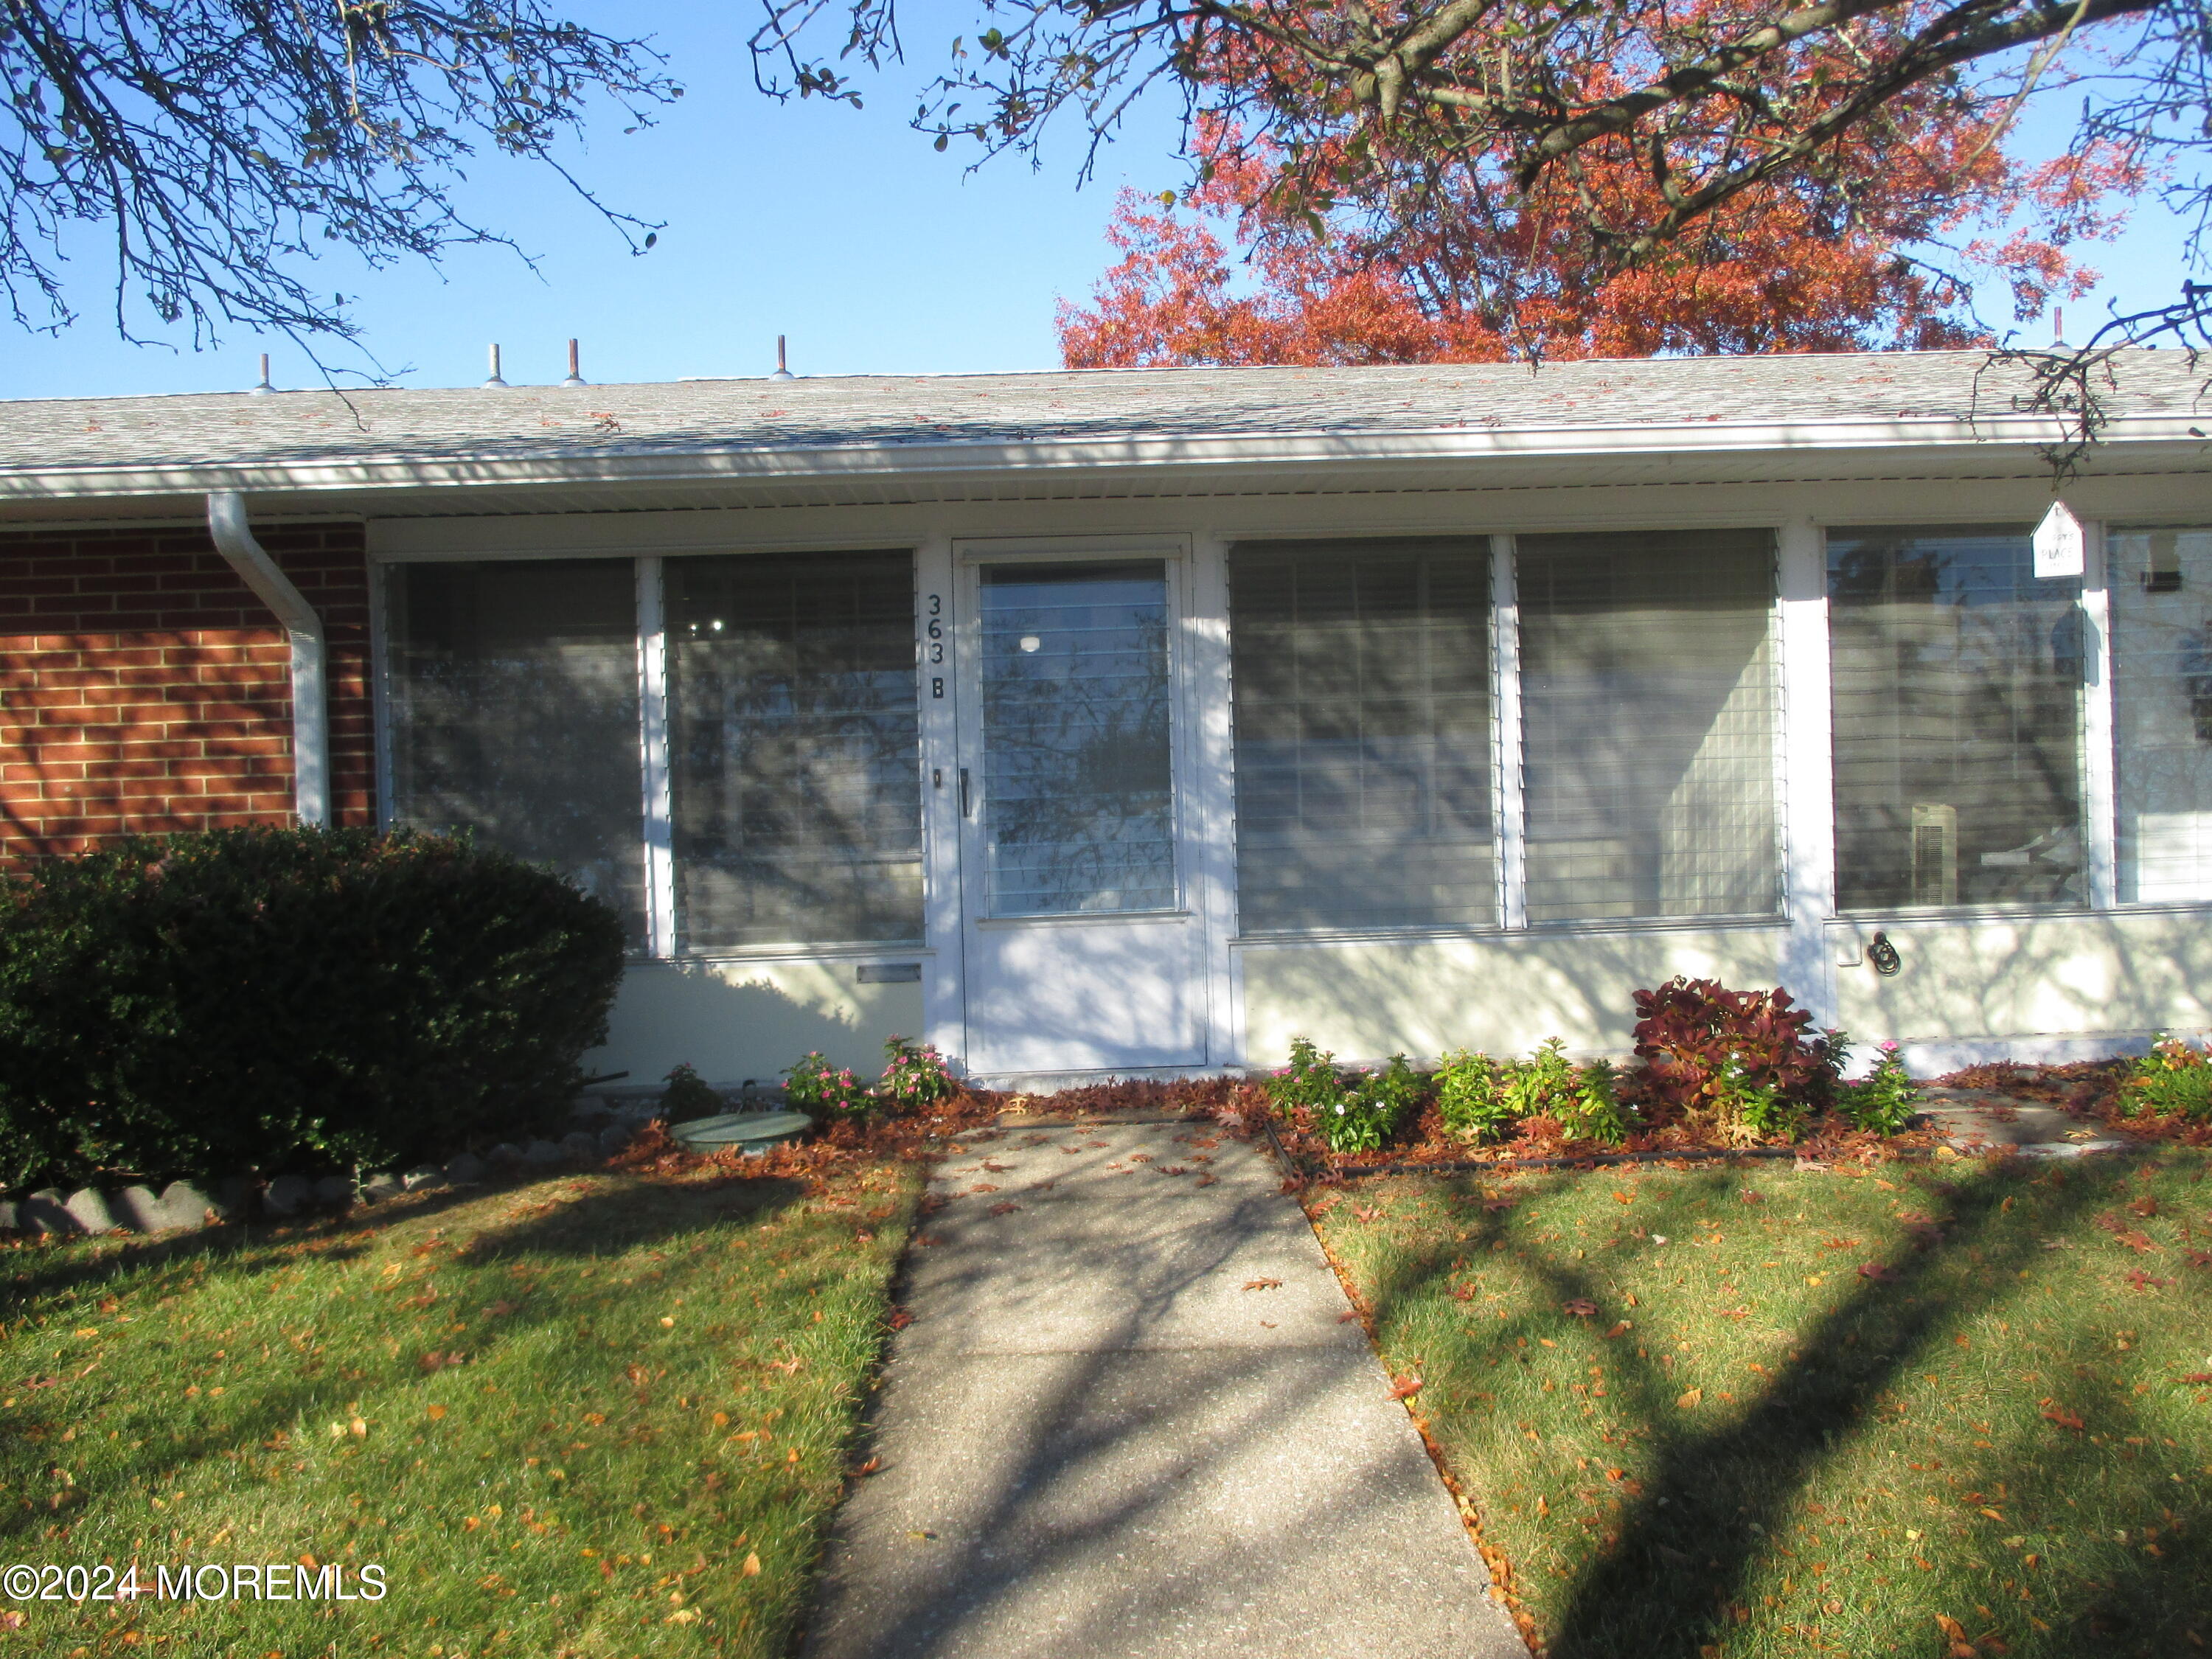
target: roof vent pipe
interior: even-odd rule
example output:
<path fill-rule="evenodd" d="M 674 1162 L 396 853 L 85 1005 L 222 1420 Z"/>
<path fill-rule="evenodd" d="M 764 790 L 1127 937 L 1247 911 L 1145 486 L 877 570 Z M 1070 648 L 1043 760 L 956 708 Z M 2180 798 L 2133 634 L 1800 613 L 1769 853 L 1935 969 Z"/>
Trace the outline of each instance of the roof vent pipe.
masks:
<path fill-rule="evenodd" d="M 482 384 L 486 388 L 506 388 L 507 384 L 501 376 L 501 349 L 500 345 L 495 343 L 489 346 L 489 375 Z"/>
<path fill-rule="evenodd" d="M 261 353 L 259 356 L 259 383 L 250 389 L 251 393 L 256 395 L 273 394 L 276 391 L 270 380 L 269 353 Z"/>
<path fill-rule="evenodd" d="M 252 534 L 242 495 L 235 492 L 216 492 L 207 496 L 207 520 L 216 547 L 250 588 L 276 616 L 289 637 L 294 733 L 293 751 L 296 818 L 303 825 L 325 826 L 330 821 L 329 747 L 325 684 L 325 644 L 322 626 L 314 611 Z"/>
<path fill-rule="evenodd" d="M 586 386 L 588 383 L 581 377 L 580 370 L 579 342 L 571 337 L 568 342 L 568 376 L 562 384 L 564 387 L 579 388 Z"/>
<path fill-rule="evenodd" d="M 786 337 L 779 333 L 777 339 L 777 366 L 775 371 L 769 378 L 775 380 L 789 380 L 796 378 L 787 368 L 786 358 Z"/>

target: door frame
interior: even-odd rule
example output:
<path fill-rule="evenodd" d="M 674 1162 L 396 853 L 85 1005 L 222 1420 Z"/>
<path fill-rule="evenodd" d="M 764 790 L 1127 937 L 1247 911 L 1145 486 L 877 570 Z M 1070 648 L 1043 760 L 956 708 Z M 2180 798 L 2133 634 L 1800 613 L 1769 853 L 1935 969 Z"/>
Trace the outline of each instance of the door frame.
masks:
<path fill-rule="evenodd" d="M 1089 925 L 1173 915 L 1197 931 L 1190 994 L 1202 1056 L 1197 1065 L 1161 1069 L 1216 1069 L 1231 1059 L 1224 1037 L 1223 973 L 1227 957 L 1219 922 L 1224 864 L 1214 841 L 1228 833 L 1228 821 L 1208 796 L 1211 752 L 1205 694 L 1218 679 L 1225 693 L 1225 630 L 1206 627 L 1209 585 L 1198 567 L 1208 548 L 1186 532 L 1095 535 L 1042 535 L 954 538 L 947 550 L 952 614 L 951 711 L 943 726 L 947 787 L 924 792 L 951 824 L 945 839 L 957 849 L 944 918 L 957 927 L 963 969 L 978 958 L 966 945 L 973 930 Z M 982 757 L 980 639 L 981 569 L 987 565 L 1080 563 L 1156 558 L 1164 563 L 1170 612 L 1167 636 L 1170 730 L 1171 834 L 1175 848 L 1175 903 L 1171 910 L 993 918 L 982 915 L 981 813 L 962 814 L 956 784 L 960 765 L 978 768 Z M 963 1057 L 973 1049 L 963 983 L 959 1024 Z M 1225 732 L 1226 702 L 1218 712 Z"/>

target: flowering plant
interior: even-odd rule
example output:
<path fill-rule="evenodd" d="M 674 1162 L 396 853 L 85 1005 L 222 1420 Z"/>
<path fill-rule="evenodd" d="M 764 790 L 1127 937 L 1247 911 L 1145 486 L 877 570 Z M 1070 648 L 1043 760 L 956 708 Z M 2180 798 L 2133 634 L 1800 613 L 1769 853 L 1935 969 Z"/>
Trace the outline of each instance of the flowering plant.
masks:
<path fill-rule="evenodd" d="M 787 1099 L 794 1110 L 854 1116 L 866 1112 L 872 1103 L 868 1090 L 860 1084 L 849 1067 L 833 1070 L 820 1051 L 811 1051 L 781 1074 L 787 1079 Z"/>
<path fill-rule="evenodd" d="M 1893 1135 L 1908 1125 L 1920 1098 L 1899 1058 L 1899 1044 L 1893 1040 L 1880 1043 L 1874 1068 L 1867 1078 L 1856 1083 L 1838 1085 L 1837 1103 L 1839 1112 L 1856 1127 Z M 1847 1036 L 1841 1030 L 1827 1032 L 1828 1048 L 1837 1056 L 1838 1071 L 1849 1045 Z"/>
<path fill-rule="evenodd" d="M 895 1113 L 917 1110 L 952 1097 L 959 1088 L 933 1044 L 915 1044 L 895 1034 L 885 1042 L 886 1067 L 873 1092 Z"/>
<path fill-rule="evenodd" d="M 2212 1121 L 2212 1044 L 2203 1050 L 2192 1049 L 2186 1042 L 2160 1035 L 2149 1053 L 2136 1062 L 2135 1072 L 2122 1085 L 2121 1098 L 2144 1115 L 2176 1115 L 2196 1121 Z"/>

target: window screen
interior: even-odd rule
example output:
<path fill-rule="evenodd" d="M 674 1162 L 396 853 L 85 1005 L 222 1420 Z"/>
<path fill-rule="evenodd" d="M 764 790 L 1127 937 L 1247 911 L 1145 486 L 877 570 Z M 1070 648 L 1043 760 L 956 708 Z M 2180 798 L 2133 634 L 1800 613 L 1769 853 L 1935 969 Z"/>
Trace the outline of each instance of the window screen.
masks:
<path fill-rule="evenodd" d="M 1529 536 L 1516 542 L 1522 690 L 1528 919 L 1532 922 L 1607 918 L 1770 914 L 1780 908 L 1780 870 L 1776 817 L 1778 694 L 1772 628 L 1773 545 L 1765 531 Z"/>
<path fill-rule="evenodd" d="M 2078 580 L 2037 580 L 2025 527 L 1838 529 L 1828 532 L 1838 907 L 1844 910 L 1962 904 L 2084 902 L 2078 727 L 2082 668 Z"/>
<path fill-rule="evenodd" d="M 763 944 L 910 940 L 923 933 L 912 555 L 903 552 L 682 558 L 665 562 L 672 811 L 679 950 L 696 951 Z"/>
<path fill-rule="evenodd" d="M 397 822 L 431 829 L 473 828 L 485 843 L 556 868 L 622 910 L 635 949 L 645 944 L 641 748 L 634 565 L 625 560 L 394 566 L 387 586 L 393 811 Z"/>
<path fill-rule="evenodd" d="M 988 913 L 994 916 L 1164 909 L 1176 903 L 1170 719 L 1168 586 L 1164 562 L 1066 563 L 986 566 L 980 583 L 984 876 Z"/>
<path fill-rule="evenodd" d="M 2107 538 L 2118 756 L 2119 897 L 2129 902 L 2212 898 L 2212 529 L 2117 529 Z"/>
<path fill-rule="evenodd" d="M 1240 928 L 1247 932 L 1322 927 L 1492 924 L 1498 913 L 1492 803 L 1489 547 L 1486 539 L 1243 544 L 1232 551 L 1230 568 Z"/>

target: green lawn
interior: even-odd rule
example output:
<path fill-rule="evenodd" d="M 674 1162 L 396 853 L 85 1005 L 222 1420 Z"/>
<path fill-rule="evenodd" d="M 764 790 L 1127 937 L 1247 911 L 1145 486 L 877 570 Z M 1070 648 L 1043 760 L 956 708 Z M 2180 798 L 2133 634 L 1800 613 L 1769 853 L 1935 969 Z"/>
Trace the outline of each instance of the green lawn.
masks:
<path fill-rule="evenodd" d="M 2177 1656 L 2207 1651 L 2212 1633 L 2212 1157 L 2167 1146 L 2141 1157 L 2044 1168 L 1968 1162 L 1804 1173 L 1768 1165 L 1547 1173 L 1516 1178 L 1389 1179 L 1309 1194 L 1324 1239 L 1370 1319 L 1392 1375 L 1422 1382 L 1410 1402 L 1478 1513 L 1486 1544 L 1504 1553 L 1518 1605 L 1553 1656 Z"/>
<path fill-rule="evenodd" d="M 395 1656 L 781 1655 L 807 1601 L 823 1527 L 839 1495 L 860 1403 L 884 1335 L 886 1287 L 920 1188 L 915 1165 L 854 1160 L 810 1194 L 795 1180 L 571 1176 L 473 1197 L 423 1199 L 292 1231 L 237 1229 L 128 1248 L 117 1240 L 21 1246 L 0 1255 L 0 1564 L 168 1566 L 215 1563 L 342 1565 L 356 1594 L 382 1568 L 381 1600 L 87 1602 L 0 1601 L 0 1653 Z"/>

